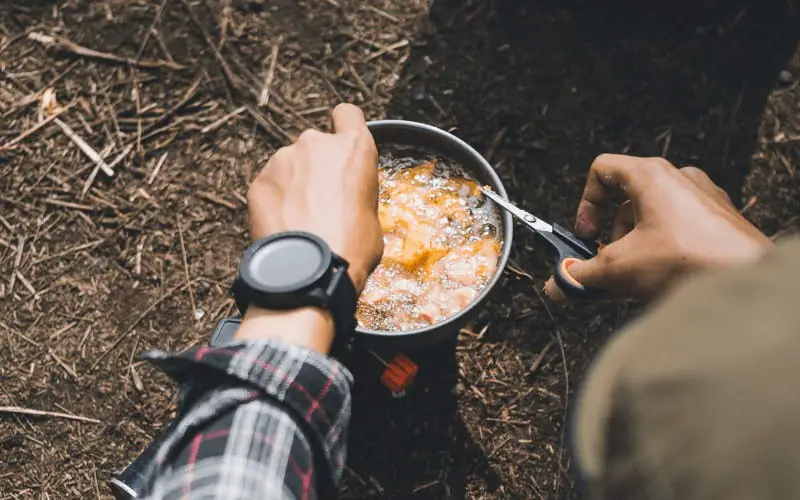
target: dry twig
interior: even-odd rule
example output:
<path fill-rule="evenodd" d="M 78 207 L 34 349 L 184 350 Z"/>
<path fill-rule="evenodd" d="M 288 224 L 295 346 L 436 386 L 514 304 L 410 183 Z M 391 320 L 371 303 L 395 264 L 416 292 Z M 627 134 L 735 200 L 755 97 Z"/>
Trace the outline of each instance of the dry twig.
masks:
<path fill-rule="evenodd" d="M 94 148 L 92 147 L 76 133 L 74 131 L 71 127 L 58 118 L 57 117 L 54 121 L 62 130 L 67 136 L 88 157 L 108 176 L 113 177 L 114 172 Z"/>
<path fill-rule="evenodd" d="M 60 366 L 72 377 L 77 380 L 79 378 L 77 373 L 68 365 L 60 358 L 54 353 L 52 349 L 48 349 L 49 354 L 56 362 Z"/>
<path fill-rule="evenodd" d="M 61 115 L 73 106 L 73 103 L 56 111 L 53 115 L 49 116 L 7 143 L 0 146 L 0 151 L 9 150 L 13 148 L 22 141 L 43 128 L 50 123 L 58 119 L 60 115 Z"/>
<path fill-rule="evenodd" d="M 168 152 L 164 152 L 157 162 L 147 180 L 147 185 L 152 185 L 159 173 L 168 156 Z"/>
<path fill-rule="evenodd" d="M 176 222 L 177 224 L 180 242 L 182 259 L 187 287 L 188 287 L 193 314 L 193 316 L 197 321 L 198 317 L 198 312 L 196 306 L 193 290 L 191 283 L 191 278 L 189 269 L 186 249 L 180 216 L 176 216 Z"/>
<path fill-rule="evenodd" d="M 272 47 L 270 65 L 266 75 L 260 96 L 259 97 L 258 106 L 263 107 L 268 105 L 270 96 L 270 89 L 274 78 L 277 65 L 279 50 L 280 46 L 280 42 L 275 42 Z"/>
<path fill-rule="evenodd" d="M 8 295 L 12 294 L 21 262 L 24 248 L 25 240 L 25 236 L 20 236 L 18 240 L 17 247 L 17 253 L 15 256 L 13 267 L 9 281 L 8 290 Z"/>
<path fill-rule="evenodd" d="M 23 415 L 47 417 L 59 418 L 78 421 L 89 423 L 101 424 L 102 422 L 96 419 L 67 413 L 55 412 L 38 410 L 13 406 L 0 406 L 0 414 L 19 414 Z"/>
<path fill-rule="evenodd" d="M 203 191 L 199 191 L 196 193 L 197 197 L 217 205 L 225 207 L 232 210 L 236 210 L 238 206 L 212 193 L 207 192 Z"/>
<path fill-rule="evenodd" d="M 242 106 L 220 118 L 202 129 L 200 132 L 204 134 L 217 129 L 226 123 L 231 119 L 237 117 L 247 110 L 247 106 Z"/>
<path fill-rule="evenodd" d="M 44 45 L 49 48 L 76 56 L 112 63 L 123 64 L 146 69 L 167 69 L 177 71 L 185 69 L 183 66 L 173 62 L 158 60 L 140 60 L 118 56 L 111 53 L 94 50 L 77 44 L 71 41 L 61 37 L 34 32 L 29 34 L 28 38 Z"/>
<path fill-rule="evenodd" d="M 155 29 L 158 24 L 169 1 L 170 0 L 162 0 L 162 1 L 151 24 L 147 30 L 145 34 L 144 38 L 137 53 L 135 60 L 139 63 L 143 54 Z"/>
<path fill-rule="evenodd" d="M 101 164 L 98 162 L 88 178 L 84 184 L 81 194 L 82 199 L 91 188 L 98 173 L 101 168 Z M 128 145 L 111 163 L 107 165 L 109 169 L 113 170 L 118 164 L 124 160 L 133 149 L 133 145 Z"/>

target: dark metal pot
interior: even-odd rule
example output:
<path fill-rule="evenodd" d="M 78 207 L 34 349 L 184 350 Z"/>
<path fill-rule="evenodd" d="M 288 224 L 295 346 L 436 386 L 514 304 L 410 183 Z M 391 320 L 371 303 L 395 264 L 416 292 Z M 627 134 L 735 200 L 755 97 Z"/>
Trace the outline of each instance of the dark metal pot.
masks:
<path fill-rule="evenodd" d="M 491 186 L 494 191 L 507 199 L 507 194 L 501 181 L 487 160 L 467 143 L 450 133 L 430 125 L 417 122 L 398 120 L 369 121 L 368 126 L 376 142 L 379 153 L 383 147 L 390 145 L 411 147 L 448 159 L 461 166 L 463 170 L 481 184 Z M 439 323 L 425 328 L 401 332 L 387 332 L 358 327 L 356 331 L 356 344 L 380 351 L 389 351 L 421 347 L 454 338 L 461 328 L 465 326 L 484 303 L 499 280 L 508 262 L 513 238 L 513 222 L 510 214 L 504 211 L 501 215 L 502 225 L 503 245 L 495 274 L 474 301 L 459 313 Z"/>

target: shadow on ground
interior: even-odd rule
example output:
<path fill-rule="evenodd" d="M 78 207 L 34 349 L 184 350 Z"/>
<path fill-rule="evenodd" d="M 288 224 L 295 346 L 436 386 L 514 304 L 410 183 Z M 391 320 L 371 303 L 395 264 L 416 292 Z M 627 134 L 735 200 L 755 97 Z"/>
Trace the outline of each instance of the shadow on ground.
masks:
<path fill-rule="evenodd" d="M 458 412 L 456 382 L 459 375 L 455 347 L 452 342 L 418 351 L 406 352 L 421 368 L 417 380 L 405 397 L 396 398 L 378 382 L 384 366 L 367 354 L 362 354 L 366 358 L 350 364 L 356 381 L 353 418 L 350 429 L 349 445 L 350 449 L 346 484 L 354 480 L 361 484 L 354 493 L 343 492 L 343 498 L 361 498 L 372 495 L 382 498 L 406 498 L 413 495 L 422 495 L 432 498 L 464 498 L 468 474 L 478 476 L 490 492 L 499 486 L 499 475 L 488 466 L 483 450 L 473 442 Z"/>
<path fill-rule="evenodd" d="M 765 102 L 798 42 L 797 13 L 788 2 L 681 2 L 658 5 L 617 1 L 434 0 L 429 18 L 421 21 L 422 34 L 417 40 L 386 116 L 436 123 L 465 138 L 490 158 L 506 184 L 512 198 L 544 217 L 569 225 L 591 160 L 602 152 L 666 157 L 676 164 L 701 166 L 739 205 Z M 465 497 L 461 478 L 482 470 L 479 481 L 496 481 L 494 465 L 515 462 L 504 455 L 512 443 L 493 450 L 474 444 L 460 416 L 452 392 L 456 370 L 451 354 L 443 367 L 439 357 L 421 370 L 431 378 L 406 399 L 393 401 L 368 390 L 356 397 L 350 456 L 351 471 L 383 498 L 404 498 L 413 493 L 430 498 Z M 537 354 L 552 335 L 553 325 L 531 289 L 514 284 L 501 290 L 490 309 L 492 326 L 486 341 L 502 341 L 521 352 Z M 577 386 L 589 360 L 609 333 L 631 319 L 633 308 L 599 304 L 558 309 L 553 314 L 564 331 L 571 386 Z M 558 480 L 538 485 L 535 478 L 561 476 L 570 463 L 561 446 L 556 458 L 539 460 L 533 479 L 504 474 L 502 494 L 515 498 L 552 498 L 575 495 Z M 563 399 L 520 410 L 536 423 L 543 443 L 563 443 Z M 532 237 L 517 232 L 514 262 L 538 278 L 546 276 L 548 266 Z M 564 376 L 554 382 L 550 376 L 548 390 L 563 394 Z M 469 429 L 481 429 L 479 412 L 466 417 Z M 532 381 L 526 372 L 519 373 L 520 393 Z M 461 378 L 468 387 L 476 377 L 466 372 Z M 487 393 L 488 407 L 495 398 L 512 398 Z M 545 456 L 536 443 L 528 446 Z"/>

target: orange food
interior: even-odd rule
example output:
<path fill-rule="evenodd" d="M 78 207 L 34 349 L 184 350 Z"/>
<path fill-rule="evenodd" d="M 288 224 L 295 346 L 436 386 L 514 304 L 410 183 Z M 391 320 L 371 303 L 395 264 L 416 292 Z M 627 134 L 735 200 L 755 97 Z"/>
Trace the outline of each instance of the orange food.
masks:
<path fill-rule="evenodd" d="M 459 312 L 472 302 L 496 271 L 501 245 L 495 234 L 487 234 L 486 227 L 497 223 L 497 214 L 487 205 L 481 206 L 482 196 L 477 182 L 461 176 L 448 176 L 438 172 L 436 163 L 428 162 L 421 165 L 396 170 L 382 169 L 379 174 L 380 190 L 379 216 L 384 233 L 384 254 L 380 264 L 368 281 L 359 303 L 357 318 L 361 326 L 384 331 L 401 331 L 425 327 L 439 322 Z"/>

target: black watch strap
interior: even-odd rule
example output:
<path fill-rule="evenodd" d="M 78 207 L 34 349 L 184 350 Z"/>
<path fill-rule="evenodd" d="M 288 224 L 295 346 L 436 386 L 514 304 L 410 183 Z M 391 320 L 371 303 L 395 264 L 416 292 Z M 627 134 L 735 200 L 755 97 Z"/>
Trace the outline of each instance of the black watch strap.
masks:
<path fill-rule="evenodd" d="M 347 262 L 334 254 L 333 262 L 336 267 L 333 271 L 326 295 L 329 299 L 330 303 L 327 309 L 333 317 L 335 328 L 335 338 L 341 341 L 350 339 L 356 326 L 356 315 L 358 299 L 358 294 L 354 284 L 349 275 Z"/>
<path fill-rule="evenodd" d="M 333 254 L 330 278 L 327 283 L 308 290 L 304 296 L 305 300 L 301 303 L 296 304 L 293 308 L 310 306 L 322 308 L 330 312 L 334 322 L 336 342 L 347 341 L 352 335 L 356 325 L 356 313 L 358 298 L 358 293 L 348 273 L 348 263 L 342 258 Z M 236 276 L 231 291 L 238 310 L 244 317 L 250 302 L 270 310 L 276 307 L 272 304 L 260 304 L 257 295 L 251 294 L 240 276 Z"/>

